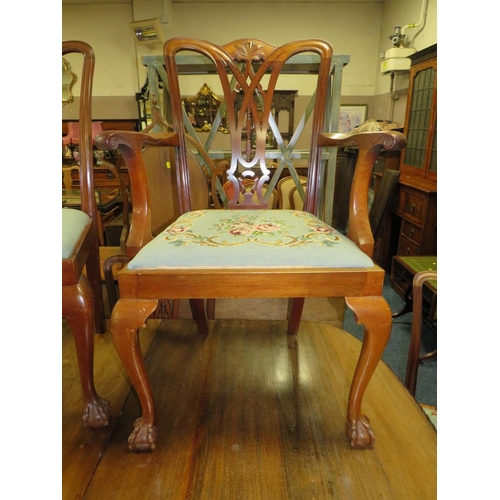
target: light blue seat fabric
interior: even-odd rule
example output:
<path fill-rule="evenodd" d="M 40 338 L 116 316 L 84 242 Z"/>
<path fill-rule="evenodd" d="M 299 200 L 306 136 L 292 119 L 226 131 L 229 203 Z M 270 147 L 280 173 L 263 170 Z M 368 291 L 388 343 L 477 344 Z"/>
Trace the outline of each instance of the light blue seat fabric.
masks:
<path fill-rule="evenodd" d="M 323 268 L 373 267 L 373 261 L 351 241 L 328 225 L 307 212 L 291 210 L 199 210 L 186 213 L 179 218 L 142 249 L 138 253 L 128 264 L 128 269 L 167 268 L 239 268 L 243 267 L 278 268 L 302 267 Z"/>
<path fill-rule="evenodd" d="M 70 257 L 82 233 L 87 225 L 92 220 L 87 214 L 82 211 L 74 209 L 62 209 L 62 259 Z"/>

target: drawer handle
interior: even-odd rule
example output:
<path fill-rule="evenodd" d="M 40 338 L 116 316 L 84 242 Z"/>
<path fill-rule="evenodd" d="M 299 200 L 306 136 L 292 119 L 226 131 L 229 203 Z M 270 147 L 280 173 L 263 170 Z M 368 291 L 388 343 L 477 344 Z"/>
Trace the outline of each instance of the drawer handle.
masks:
<path fill-rule="evenodd" d="M 407 248 L 405 252 L 405 254 L 407 257 L 410 253 L 410 248 Z"/>
<path fill-rule="evenodd" d="M 107 179 L 112 179 L 114 178 L 114 174 L 110 173 L 107 173 L 106 176 Z"/>
<path fill-rule="evenodd" d="M 415 203 L 413 203 L 410 208 L 410 212 L 413 213 L 416 207 Z"/>
<path fill-rule="evenodd" d="M 409 236 L 412 237 L 413 237 L 414 232 L 414 228 L 410 228 L 412 229 L 409 231 Z"/>

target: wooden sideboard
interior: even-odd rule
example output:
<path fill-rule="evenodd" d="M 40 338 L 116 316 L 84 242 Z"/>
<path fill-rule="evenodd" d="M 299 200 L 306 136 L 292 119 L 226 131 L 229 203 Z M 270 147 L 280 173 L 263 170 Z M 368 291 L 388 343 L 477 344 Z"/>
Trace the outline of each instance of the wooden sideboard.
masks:
<path fill-rule="evenodd" d="M 110 170 L 97 164 L 94 168 L 94 183 L 96 188 L 119 188 L 120 186 L 119 180 L 115 176 Z M 127 169 L 122 158 L 114 159 L 113 158 L 106 160 L 115 165 L 118 169 L 119 174 L 129 189 L 129 177 Z M 79 189 L 79 174 L 76 169 L 71 172 L 72 180 L 72 185 L 73 189 Z M 64 188 L 64 181 L 63 186 Z"/>

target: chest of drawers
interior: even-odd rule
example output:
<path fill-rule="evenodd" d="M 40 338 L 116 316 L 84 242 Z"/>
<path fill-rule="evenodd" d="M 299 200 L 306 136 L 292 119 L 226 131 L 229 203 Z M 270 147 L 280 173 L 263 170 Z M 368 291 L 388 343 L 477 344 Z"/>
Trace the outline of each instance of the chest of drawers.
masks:
<path fill-rule="evenodd" d="M 437 254 L 437 189 L 435 184 L 425 182 L 421 180 L 402 175 L 400 178 L 399 189 L 395 214 L 401 218 L 401 222 L 397 254 L 401 256 L 432 255 Z"/>
<path fill-rule="evenodd" d="M 437 188 L 435 183 L 401 174 L 396 195 L 392 206 L 384 221 L 384 225 L 381 234 L 375 244 L 374 260 L 389 273 L 392 260 L 393 255 L 405 256 L 437 255 Z"/>

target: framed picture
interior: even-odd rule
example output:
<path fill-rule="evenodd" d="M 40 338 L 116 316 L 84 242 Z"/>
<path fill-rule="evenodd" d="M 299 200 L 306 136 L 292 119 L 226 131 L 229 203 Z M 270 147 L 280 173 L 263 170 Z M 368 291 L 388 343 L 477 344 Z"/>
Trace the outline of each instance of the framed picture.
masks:
<path fill-rule="evenodd" d="M 338 132 L 343 133 L 347 133 L 352 131 L 356 127 L 362 124 L 366 120 L 368 105 L 341 105 L 340 108 L 340 112 Z"/>

